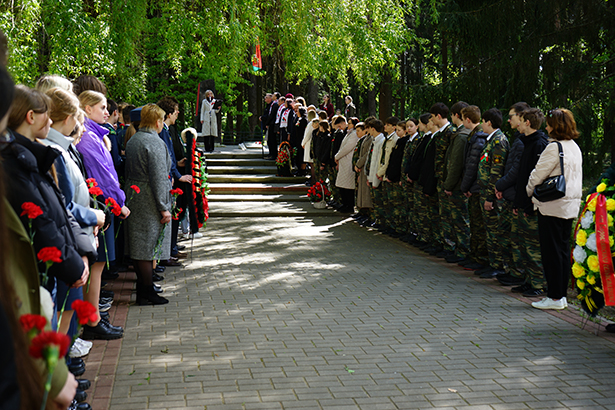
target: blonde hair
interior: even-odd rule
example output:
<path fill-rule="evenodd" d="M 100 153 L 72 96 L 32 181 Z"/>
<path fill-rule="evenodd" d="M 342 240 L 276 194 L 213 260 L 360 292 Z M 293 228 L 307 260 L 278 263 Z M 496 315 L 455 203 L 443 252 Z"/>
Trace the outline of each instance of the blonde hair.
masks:
<path fill-rule="evenodd" d="M 102 101 L 106 101 L 106 97 L 103 94 L 96 91 L 87 90 L 79 94 L 79 98 L 80 108 L 85 111 L 85 107 L 90 106 L 94 106 Z"/>
<path fill-rule="evenodd" d="M 54 123 L 64 121 L 67 117 L 76 115 L 80 111 L 79 101 L 75 95 L 59 87 L 49 89 L 46 93 L 51 101 L 49 113 L 50 118 Z"/>
<path fill-rule="evenodd" d="M 67 79 L 59 75 L 45 75 L 39 78 L 37 82 L 36 89 L 44 93 L 48 93 L 48 91 L 54 88 L 58 87 L 62 89 L 71 93 L 73 92 L 73 84 Z"/>
<path fill-rule="evenodd" d="M 24 85 L 17 85 L 14 89 L 14 96 L 10 111 L 8 122 L 8 127 L 15 130 L 26 120 L 27 113 L 31 110 L 35 113 L 43 114 L 47 112 L 49 108 L 49 98 L 38 90 L 32 89 Z"/>
<path fill-rule="evenodd" d="M 165 111 L 157 105 L 152 103 L 149 103 L 142 108 L 141 115 L 140 129 L 155 129 L 158 120 L 163 121 L 165 116 Z"/>

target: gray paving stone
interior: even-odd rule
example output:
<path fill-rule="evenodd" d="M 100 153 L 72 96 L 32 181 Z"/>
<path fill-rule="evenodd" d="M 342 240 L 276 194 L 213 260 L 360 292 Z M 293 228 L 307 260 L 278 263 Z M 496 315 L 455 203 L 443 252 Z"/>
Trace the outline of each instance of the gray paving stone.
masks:
<path fill-rule="evenodd" d="M 349 219 L 291 217 L 287 218 L 211 218 L 202 238 L 194 241 L 194 259 L 181 269 L 169 268 L 161 285 L 172 302 L 163 307 L 130 307 L 109 409 L 114 410 L 150 408 L 223 410 L 330 409 L 459 409 L 488 410 L 541 409 L 605 409 L 614 407 L 615 346 L 579 328 L 465 276 L 392 239 L 360 228 Z"/>

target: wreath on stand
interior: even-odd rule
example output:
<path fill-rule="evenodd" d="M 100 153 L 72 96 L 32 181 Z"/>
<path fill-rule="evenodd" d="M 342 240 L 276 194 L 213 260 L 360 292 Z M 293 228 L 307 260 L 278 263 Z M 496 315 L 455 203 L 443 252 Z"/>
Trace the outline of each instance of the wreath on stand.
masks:
<path fill-rule="evenodd" d="M 188 160 L 187 165 L 193 178 L 191 186 L 192 196 L 192 200 L 189 204 L 191 233 L 196 233 L 200 227 L 206 226 L 206 222 L 209 217 L 209 207 L 208 200 L 209 188 L 207 180 L 208 174 L 205 153 L 196 144 L 197 140 L 196 131 L 192 128 L 183 131 L 186 135 L 187 155 Z"/>
<path fill-rule="evenodd" d="M 582 206 L 582 212 L 575 228 L 573 239 L 575 243 L 572 252 L 572 283 L 578 292 L 578 297 L 585 312 L 594 317 L 603 306 L 615 306 L 615 279 L 612 256 L 615 251 L 614 229 L 615 195 L 615 185 L 607 179 L 603 179 L 601 183 L 587 196 Z"/>
<path fill-rule="evenodd" d="M 288 141 L 284 141 L 279 145 L 278 154 L 276 159 L 277 171 L 277 176 L 292 176 L 291 161 L 295 154 L 295 151 Z"/>

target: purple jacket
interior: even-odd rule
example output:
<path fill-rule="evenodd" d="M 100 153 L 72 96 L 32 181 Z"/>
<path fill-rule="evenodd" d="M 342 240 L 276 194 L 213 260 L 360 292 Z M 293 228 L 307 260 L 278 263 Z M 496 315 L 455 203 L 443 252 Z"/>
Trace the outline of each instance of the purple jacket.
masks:
<path fill-rule="evenodd" d="M 83 155 L 85 167 L 89 178 L 95 178 L 99 186 L 102 190 L 105 198 L 110 197 L 114 199 L 120 206 L 124 206 L 125 200 L 125 193 L 121 190 L 117 174 L 112 159 L 111 154 L 107 149 L 103 139 L 110 131 L 86 117 L 85 122 L 85 130 L 81 140 L 77 145 L 78 151 Z"/>

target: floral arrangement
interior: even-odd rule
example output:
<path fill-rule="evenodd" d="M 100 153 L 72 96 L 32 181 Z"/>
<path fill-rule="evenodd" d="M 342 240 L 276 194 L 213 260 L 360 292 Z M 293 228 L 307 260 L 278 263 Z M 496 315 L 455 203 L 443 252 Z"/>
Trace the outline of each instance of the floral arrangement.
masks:
<path fill-rule="evenodd" d="M 307 192 L 308 197 L 312 203 L 330 200 L 331 193 L 322 179 L 315 183 Z"/>
<path fill-rule="evenodd" d="M 192 184 L 193 192 L 193 198 L 195 209 L 195 214 L 198 228 L 205 226 L 209 216 L 208 212 L 209 210 L 208 198 L 209 190 L 209 186 L 207 180 L 208 175 L 204 154 L 196 149 L 196 138 L 189 137 L 192 138 L 192 172 L 193 180 Z"/>
<path fill-rule="evenodd" d="M 615 305 L 615 277 L 613 273 L 613 265 L 612 254 L 615 250 L 614 227 L 613 213 L 615 209 L 615 185 L 609 185 L 609 181 L 605 179 L 597 187 L 594 192 L 586 197 L 574 234 L 574 246 L 572 250 L 572 282 L 578 291 L 578 297 L 584 310 L 591 316 L 595 316 L 600 308 L 606 305 Z"/>
<path fill-rule="evenodd" d="M 172 196 L 172 210 L 171 212 L 173 221 L 174 220 L 178 220 L 180 215 L 183 210 L 183 209 L 178 207 L 177 204 L 177 198 L 182 195 L 183 195 L 183 191 L 179 188 L 175 188 L 175 189 L 170 190 L 170 192 Z"/>

